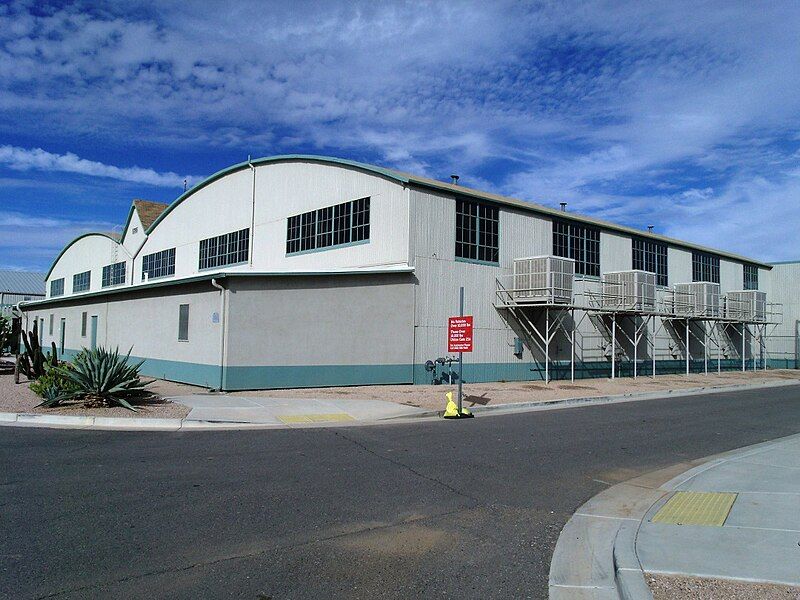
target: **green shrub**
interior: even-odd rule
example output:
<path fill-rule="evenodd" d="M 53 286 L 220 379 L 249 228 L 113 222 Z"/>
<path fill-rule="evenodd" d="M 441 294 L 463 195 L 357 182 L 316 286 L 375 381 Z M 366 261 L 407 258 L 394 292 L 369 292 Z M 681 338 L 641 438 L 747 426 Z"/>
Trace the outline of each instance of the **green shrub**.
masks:
<path fill-rule="evenodd" d="M 46 399 L 39 406 L 54 406 L 66 400 L 82 400 L 84 405 L 88 407 L 119 405 L 133 411 L 137 410 L 127 401 L 133 397 L 150 395 L 139 378 L 139 371 L 144 360 L 132 365 L 128 363 L 130 356 L 130 350 L 126 356 L 120 356 L 118 349 L 111 351 L 99 347 L 92 350 L 83 349 L 74 359 L 70 368 L 65 375 L 76 387 L 71 391 L 65 392 L 50 400 Z"/>
<path fill-rule="evenodd" d="M 30 389 L 39 396 L 48 400 L 48 398 L 44 391 L 54 389 L 58 390 L 58 395 L 66 393 L 73 392 L 78 390 L 78 386 L 72 379 L 68 377 L 68 373 L 73 370 L 73 366 L 70 362 L 62 362 L 55 367 L 50 366 L 46 362 L 45 374 L 30 384 Z"/>

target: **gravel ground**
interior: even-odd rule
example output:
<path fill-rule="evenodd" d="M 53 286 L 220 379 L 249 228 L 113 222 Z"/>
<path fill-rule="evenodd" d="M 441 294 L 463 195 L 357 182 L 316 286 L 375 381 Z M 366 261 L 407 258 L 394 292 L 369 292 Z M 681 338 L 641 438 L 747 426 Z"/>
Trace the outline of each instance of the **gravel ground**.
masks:
<path fill-rule="evenodd" d="M 67 406 L 51 408 L 34 408 L 42 400 L 31 391 L 25 377 L 21 375 L 21 384 L 14 384 L 13 372 L 0 368 L 0 412 L 14 412 L 37 413 L 83 416 L 128 417 L 182 418 L 186 416 L 190 409 L 184 405 L 166 400 L 158 396 L 150 400 L 144 401 L 136 405 L 138 411 L 134 412 L 120 407 L 87 409 L 77 406 Z"/>
<path fill-rule="evenodd" d="M 653 379 L 649 377 L 606 379 L 586 379 L 573 382 L 565 381 L 551 382 L 548 386 L 542 382 L 512 382 L 464 384 L 464 393 L 468 396 L 465 406 L 513 403 L 570 398 L 577 398 L 690 388 L 762 383 L 780 380 L 800 380 L 800 370 L 771 370 L 764 372 L 732 372 L 684 375 L 661 375 Z M 449 386 L 415 385 L 386 385 L 382 386 L 365 386 L 264 390 L 234 392 L 230 395 L 243 396 L 295 398 L 336 398 L 384 400 L 429 409 L 441 409 L 444 405 L 444 394 L 453 388 Z M 208 392 L 203 388 L 159 380 L 151 389 L 164 397 Z"/>
<path fill-rule="evenodd" d="M 654 600 L 800 600 L 800 588 L 773 584 L 759 584 L 727 580 L 678 576 L 670 576 L 647 574 L 647 581 L 653 593 Z"/>

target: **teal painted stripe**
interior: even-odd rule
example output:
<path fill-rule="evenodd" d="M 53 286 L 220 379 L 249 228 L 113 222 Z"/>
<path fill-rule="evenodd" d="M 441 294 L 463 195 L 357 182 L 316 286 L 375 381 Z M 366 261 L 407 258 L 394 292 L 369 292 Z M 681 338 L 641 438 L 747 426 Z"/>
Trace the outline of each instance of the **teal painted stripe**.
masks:
<path fill-rule="evenodd" d="M 136 362 L 144 360 L 140 373 L 146 376 L 211 388 L 219 388 L 220 369 L 218 365 L 214 365 L 131 356 L 130 360 Z M 73 360 L 80 350 L 65 349 L 60 358 L 66 360 Z"/>
<path fill-rule="evenodd" d="M 393 365 L 329 365 L 307 366 L 230 366 L 226 368 L 224 386 L 225 390 L 266 389 L 384 384 L 411 384 L 413 379 L 413 366 L 409 364 L 395 364 Z"/>
<path fill-rule="evenodd" d="M 352 242 L 342 243 L 310 249 L 291 252 L 286 252 L 284 256 L 289 257 L 310 254 L 356 246 L 365 245 L 370 243 L 369 239 Z"/>
<path fill-rule="evenodd" d="M 226 368 L 223 386 L 225 390 L 269 389 L 392 384 L 430 384 L 432 378 L 423 365 L 398 364 L 394 365 L 330 365 L 308 366 L 234 366 Z M 147 376 L 211 388 L 219 387 L 220 366 L 150 358 L 145 360 L 141 372 Z M 539 381 L 544 379 L 544 364 L 525 362 L 503 363 L 471 363 L 464 361 L 464 382 L 481 383 L 503 381 Z M 610 363 L 602 361 L 575 364 L 575 379 L 606 378 L 610 376 Z M 685 360 L 670 360 L 656 362 L 656 374 L 685 374 Z M 553 380 L 569 380 L 571 366 L 565 361 L 551 365 L 550 374 Z M 768 359 L 768 368 L 796 368 L 794 359 Z M 730 359 L 721 362 L 722 371 L 737 371 L 741 369 L 741 360 Z M 622 363 L 617 369 L 617 377 L 632 377 L 632 363 Z M 638 374 L 646 376 L 651 374 L 652 362 L 642 360 L 637 367 Z M 703 373 L 704 361 L 690 361 L 690 372 Z M 70 360 L 79 352 L 74 349 L 66 349 L 60 358 Z M 709 372 L 717 371 L 716 361 L 709 361 Z M 753 360 L 746 360 L 747 371 L 753 371 Z M 143 358 L 131 356 L 137 362 Z M 758 367 L 764 368 L 759 360 Z"/>
<path fill-rule="evenodd" d="M 464 367 L 464 382 L 483 383 L 503 381 L 540 381 L 545 379 L 545 368 L 543 363 L 521 361 L 513 363 L 471 363 L 465 360 Z M 592 362 L 575 363 L 575 379 L 609 378 L 611 374 L 611 366 L 609 361 L 596 361 Z M 656 374 L 684 374 L 686 370 L 685 360 L 664 360 L 656 362 Z M 569 380 L 571 375 L 569 361 L 564 361 L 550 365 L 549 373 L 552 380 Z M 423 364 L 416 364 L 414 368 L 413 383 L 418 384 L 431 384 L 434 375 L 426 371 Z M 633 365 L 629 361 L 617 364 L 616 377 L 633 377 Z M 722 360 L 719 367 L 723 371 L 741 371 L 741 359 Z M 795 360 L 768 359 L 768 368 L 795 368 Z M 637 363 L 637 374 L 644 376 L 652 375 L 652 361 L 644 360 Z M 689 361 L 690 373 L 705 373 L 705 361 Z M 713 374 L 717 369 L 716 361 L 708 360 L 708 372 Z M 744 361 L 747 371 L 753 371 L 753 359 Z M 758 361 L 757 366 L 763 370 L 763 362 Z M 440 367 L 437 371 L 437 376 L 444 372 Z M 454 363 L 453 370 L 458 372 L 458 366 Z"/>

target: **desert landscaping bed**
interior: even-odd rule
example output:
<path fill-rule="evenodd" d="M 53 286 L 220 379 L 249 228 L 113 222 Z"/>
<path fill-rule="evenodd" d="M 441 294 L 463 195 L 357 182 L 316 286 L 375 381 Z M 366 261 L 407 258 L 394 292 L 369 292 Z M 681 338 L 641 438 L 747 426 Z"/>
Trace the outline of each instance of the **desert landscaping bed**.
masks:
<path fill-rule="evenodd" d="M 773 584 L 755 583 L 707 578 L 701 578 L 682 576 L 671 576 L 648 574 L 647 579 L 655 600 L 800 600 L 800 588 Z"/>
<path fill-rule="evenodd" d="M 30 389 L 28 380 L 22 375 L 20 384 L 14 384 L 13 364 L 6 362 L 0 366 L 0 412 L 53 414 L 58 415 L 119 417 L 128 418 L 182 418 L 186 416 L 190 409 L 183 405 L 163 398 L 155 390 L 152 398 L 142 400 L 135 405 L 138 411 L 134 412 L 121 407 L 97 408 L 85 408 L 75 405 L 67 405 L 50 408 L 35 408 L 42 400 Z"/>

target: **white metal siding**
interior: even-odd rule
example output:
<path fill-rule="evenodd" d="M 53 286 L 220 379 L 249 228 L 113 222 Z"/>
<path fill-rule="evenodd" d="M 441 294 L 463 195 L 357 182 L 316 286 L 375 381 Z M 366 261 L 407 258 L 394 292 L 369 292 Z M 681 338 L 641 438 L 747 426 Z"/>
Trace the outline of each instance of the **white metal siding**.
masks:
<path fill-rule="evenodd" d="M 48 278 L 46 284 L 46 294 L 50 298 L 50 282 L 64 277 L 64 296 L 72 296 L 73 275 L 87 271 L 91 271 L 91 276 L 89 292 L 102 290 L 102 270 L 104 266 L 116 262 L 126 261 L 126 274 L 130 268 L 130 258 L 124 248 L 108 237 L 101 235 L 90 235 L 80 239 L 69 247 L 60 258 Z"/>

